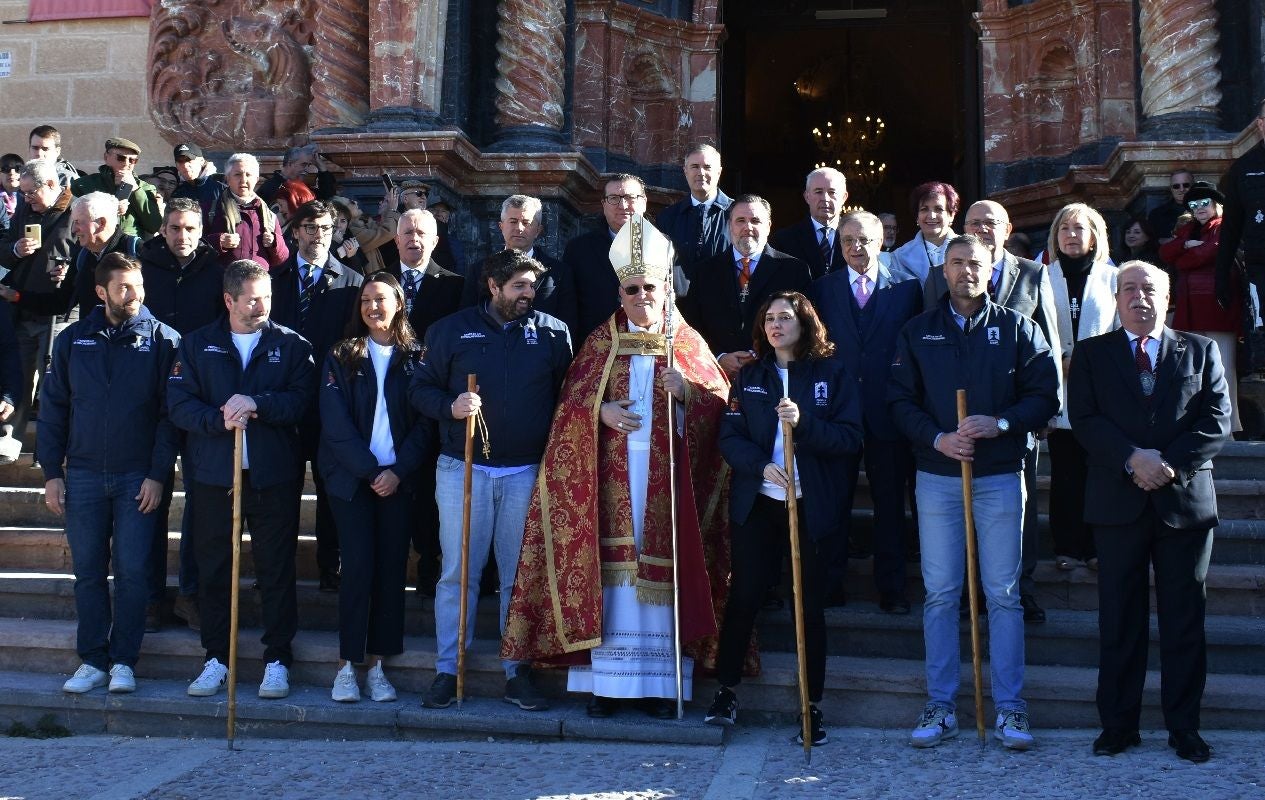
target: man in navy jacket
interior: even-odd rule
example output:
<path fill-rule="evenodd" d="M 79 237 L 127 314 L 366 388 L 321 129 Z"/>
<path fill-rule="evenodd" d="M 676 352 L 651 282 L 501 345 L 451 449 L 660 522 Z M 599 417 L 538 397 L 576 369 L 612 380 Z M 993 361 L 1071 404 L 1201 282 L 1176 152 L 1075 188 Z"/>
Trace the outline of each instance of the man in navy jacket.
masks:
<path fill-rule="evenodd" d="M 226 683 L 229 627 L 234 429 L 244 429 L 242 515 L 251 533 L 251 546 L 262 602 L 265 673 L 258 696 L 276 699 L 288 695 L 288 669 L 292 659 L 291 643 L 297 628 L 295 558 L 303 471 L 298 426 L 314 396 L 315 376 L 311 346 L 301 335 L 270 320 L 272 289 L 267 270 L 251 260 L 231 262 L 224 276 L 225 317 L 186 336 L 167 383 L 171 420 L 188 434 L 190 492 L 198 509 L 192 529 L 199 576 L 199 606 L 202 618 L 201 639 L 207 654 L 203 672 L 187 689 L 191 696 L 213 696 Z"/>
<path fill-rule="evenodd" d="M 419 411 L 440 423 L 440 454 L 436 468 L 436 497 L 439 505 L 442 566 L 435 598 L 437 648 L 436 678 L 422 699 L 424 708 L 444 708 L 455 698 L 460 594 L 463 469 L 467 418 L 477 414 L 482 421 L 473 474 L 469 556 L 468 639 L 473 635 L 479 578 L 491 550 L 495 553 L 500 579 L 500 621 L 502 633 L 516 574 L 528 509 L 561 386 L 573 354 L 566 324 L 533 308 L 534 286 L 545 266 L 515 250 L 504 250 L 486 259 L 482 279 L 491 296 L 486 302 L 445 317 L 428 329 L 423 359 L 409 386 L 410 403 Z M 528 664 L 506 660 L 503 664 L 507 679 L 505 700 L 528 710 L 546 709 L 548 703 L 533 689 Z M 467 375 L 477 375 L 476 391 L 468 392 Z"/>
<path fill-rule="evenodd" d="M 929 747 L 957 734 L 955 699 L 960 685 L 959 610 L 965 563 L 965 533 L 961 462 L 973 463 L 972 498 L 981 582 L 987 599 L 992 696 L 996 707 L 995 737 L 1007 748 L 1023 750 L 1034 745 L 1022 692 L 1024 672 L 1024 621 L 1018 593 L 1023 506 L 1022 467 L 1033 436 L 1058 410 L 1058 378 L 1052 352 L 1037 324 L 1017 312 L 994 304 L 986 297 L 992 254 L 976 236 L 966 234 L 948 242 L 944 272 L 950 292 L 938 307 L 912 319 L 902 330 L 891 369 L 889 407 L 896 424 L 914 446 L 918 469 L 916 480 L 922 569 L 926 594 L 923 623 L 929 700 L 910 737 L 913 747 Z M 959 421 L 955 394 L 965 388 L 968 416 Z"/>
<path fill-rule="evenodd" d="M 135 691 L 134 666 L 139 656 L 149 592 L 148 573 L 154 538 L 159 535 L 155 512 L 173 467 L 179 439 L 168 417 L 165 399 L 166 376 L 175 360 L 180 335 L 155 319 L 143 305 L 144 289 L 139 262 L 130 257 L 111 252 L 97 265 L 94 278 L 98 298 L 104 303 L 67 328 L 55 341 L 52 361 L 42 389 L 37 444 L 46 480 L 45 501 L 52 513 L 66 516 L 66 533 L 74 564 L 76 610 L 78 618 L 77 651 L 83 663 L 62 689 L 79 694 L 109 683 L 109 692 Z M 107 575 L 114 574 L 113 609 Z"/>

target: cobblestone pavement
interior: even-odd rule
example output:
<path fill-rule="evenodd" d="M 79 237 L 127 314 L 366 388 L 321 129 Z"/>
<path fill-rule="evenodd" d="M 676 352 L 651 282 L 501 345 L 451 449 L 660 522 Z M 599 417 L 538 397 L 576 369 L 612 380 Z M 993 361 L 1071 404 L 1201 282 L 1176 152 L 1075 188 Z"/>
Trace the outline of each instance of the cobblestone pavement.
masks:
<path fill-rule="evenodd" d="M 448 742 L 239 740 L 237 750 L 229 753 L 222 740 L 82 736 L 57 740 L 0 739 L 0 798 L 188 798 L 197 800 L 350 797 L 469 798 L 551 800 L 655 800 L 662 798 L 741 800 L 760 798 L 1049 798 L 1180 798 L 1204 800 L 1265 797 L 1265 732 L 1214 731 L 1204 734 L 1215 750 L 1213 761 L 1201 766 L 1178 760 L 1166 746 L 1164 732 L 1144 732 L 1142 746 L 1115 758 L 1095 758 L 1089 751 L 1095 731 L 1038 731 L 1038 749 L 1015 754 L 990 741 L 982 751 L 971 732 L 931 750 L 912 750 L 905 742 L 905 731 L 831 730 L 831 744 L 815 749 L 811 766 L 805 766 L 801 749 L 789 743 L 789 730 L 739 727 L 722 747 L 620 743 L 489 741 Z"/>

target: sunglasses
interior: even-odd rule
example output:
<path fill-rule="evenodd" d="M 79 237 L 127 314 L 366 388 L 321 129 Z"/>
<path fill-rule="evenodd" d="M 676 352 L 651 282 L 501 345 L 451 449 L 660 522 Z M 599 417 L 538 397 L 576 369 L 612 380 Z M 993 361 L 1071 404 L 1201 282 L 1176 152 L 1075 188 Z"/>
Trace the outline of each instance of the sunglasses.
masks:
<path fill-rule="evenodd" d="M 1185 183 L 1175 183 L 1171 184 L 1171 189 L 1188 189 L 1191 187 L 1191 183 L 1187 182 Z"/>
<path fill-rule="evenodd" d="M 1212 198 L 1203 198 L 1203 199 L 1188 201 L 1186 204 L 1189 209 L 1193 211 L 1200 208 L 1208 208 L 1213 202 Z"/>
<path fill-rule="evenodd" d="M 654 284 L 644 284 L 640 285 L 632 285 L 621 288 L 625 295 L 631 296 L 635 296 L 643 291 L 648 294 L 654 293 L 658 287 Z"/>

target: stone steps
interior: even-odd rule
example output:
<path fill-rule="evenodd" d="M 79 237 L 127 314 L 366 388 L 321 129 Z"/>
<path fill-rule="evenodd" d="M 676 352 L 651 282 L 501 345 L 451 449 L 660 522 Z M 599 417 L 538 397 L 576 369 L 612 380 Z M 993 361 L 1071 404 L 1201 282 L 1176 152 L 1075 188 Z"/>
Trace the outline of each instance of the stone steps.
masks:
<path fill-rule="evenodd" d="M 253 695 L 262 670 L 257 630 L 243 630 L 240 640 L 239 714 L 243 722 L 270 735 L 369 738 L 436 734 L 551 737 L 566 736 L 664 741 L 718 742 L 720 729 L 701 724 L 702 713 L 717 685 L 711 679 L 699 679 L 684 723 L 652 723 L 632 709 L 606 721 L 590 721 L 582 714 L 583 697 L 565 695 L 565 676 L 562 670 L 538 670 L 538 685 L 549 696 L 558 699 L 553 710 L 538 713 L 520 712 L 503 703 L 504 675 L 491 644 L 478 640 L 468 656 L 468 699 L 461 710 L 420 710 L 419 696 L 433 678 L 433 640 L 409 636 L 404 654 L 388 660 L 386 668 L 401 697 L 397 704 L 333 704 L 327 692 L 337 667 L 337 635 L 303 630 L 294 642 L 293 694 L 284 703 L 259 701 Z M 215 735 L 224 728 L 225 694 L 212 699 L 187 698 L 182 690 L 200 670 L 203 654 L 195 635 L 185 630 L 147 635 L 137 670 L 139 689 L 135 695 L 110 696 L 101 691 L 70 697 L 60 691 L 61 682 L 76 666 L 73 621 L 0 619 L 0 712 L 15 707 L 78 718 L 77 726 L 98 725 L 98 730 L 168 735 Z M 924 702 L 923 666 L 921 660 L 833 656 L 829 657 L 823 710 L 830 724 L 902 729 L 911 724 Z M 1035 727 L 1097 727 L 1094 668 L 1032 665 L 1027 669 L 1025 690 Z M 1265 703 L 1265 676 L 1210 674 L 1203 707 L 1204 728 L 1257 729 Z M 739 688 L 743 719 L 792 723 L 797 709 L 794 656 L 787 653 L 767 653 L 762 676 L 745 679 Z M 1148 673 L 1142 727 L 1163 728 L 1158 708 L 1158 673 Z M 963 665 L 963 690 L 958 699 L 964 729 L 974 724 L 970 662 Z M 135 728 L 111 727 L 110 715 L 124 715 Z"/>

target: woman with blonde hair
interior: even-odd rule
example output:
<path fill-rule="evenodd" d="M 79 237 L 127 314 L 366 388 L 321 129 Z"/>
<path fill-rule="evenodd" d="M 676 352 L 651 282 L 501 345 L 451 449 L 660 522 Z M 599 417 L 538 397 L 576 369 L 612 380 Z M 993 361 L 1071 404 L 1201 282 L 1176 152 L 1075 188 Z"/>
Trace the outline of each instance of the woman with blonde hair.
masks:
<path fill-rule="evenodd" d="M 1063 383 L 1060 389 L 1061 412 L 1052 422 L 1048 437 L 1051 477 L 1049 499 L 1050 524 L 1054 543 L 1056 568 L 1071 571 L 1082 561 L 1096 569 L 1097 561 L 1092 533 L 1083 518 L 1085 485 L 1087 478 L 1087 454 L 1073 436 L 1067 413 L 1067 375 L 1076 342 L 1114 330 L 1120 326 L 1115 301 L 1117 270 L 1110 262 L 1107 226 L 1100 213 L 1083 203 L 1074 203 L 1061 208 L 1051 226 L 1047 245 L 1050 256 L 1049 274 L 1056 301 L 1058 333 L 1051 346 L 1061 351 Z"/>

